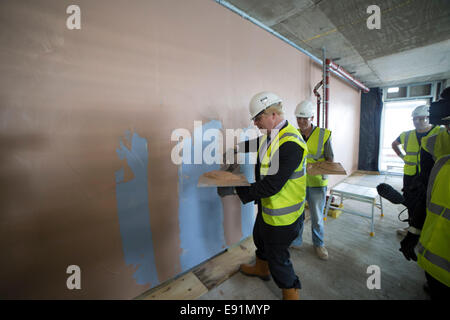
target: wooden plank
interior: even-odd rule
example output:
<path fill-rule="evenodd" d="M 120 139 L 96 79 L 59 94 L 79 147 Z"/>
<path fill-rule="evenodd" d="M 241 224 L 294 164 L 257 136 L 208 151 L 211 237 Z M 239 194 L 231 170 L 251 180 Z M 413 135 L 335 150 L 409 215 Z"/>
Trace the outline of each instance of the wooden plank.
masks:
<path fill-rule="evenodd" d="M 200 176 L 198 182 L 198 187 L 215 187 L 222 186 L 220 187 L 229 186 L 250 186 L 250 184 L 247 180 L 245 174 L 237 173 L 239 174 L 223 171 L 222 173 L 228 175 L 232 178 L 219 178 L 221 177 L 213 178 L 207 175 L 213 173 L 221 173 L 218 169 L 214 171 L 205 173 Z"/>
<path fill-rule="evenodd" d="M 345 175 L 347 174 L 345 170 L 340 163 L 336 162 L 322 161 L 324 162 L 317 162 L 310 164 L 307 165 L 307 173 L 310 175 L 316 175 L 320 174 L 329 175 Z"/>
<path fill-rule="evenodd" d="M 191 272 L 188 273 L 161 286 L 152 291 L 147 294 L 145 294 L 142 300 L 192 300 L 196 299 L 207 292 L 209 291 L 198 278 Z"/>
<path fill-rule="evenodd" d="M 232 247 L 222 254 L 210 260 L 193 270 L 193 272 L 208 289 L 211 289 L 223 282 L 239 270 L 240 264 L 249 263 L 255 259 L 255 252 L 256 248 L 253 242 L 253 238 L 251 236 L 234 247 Z"/>

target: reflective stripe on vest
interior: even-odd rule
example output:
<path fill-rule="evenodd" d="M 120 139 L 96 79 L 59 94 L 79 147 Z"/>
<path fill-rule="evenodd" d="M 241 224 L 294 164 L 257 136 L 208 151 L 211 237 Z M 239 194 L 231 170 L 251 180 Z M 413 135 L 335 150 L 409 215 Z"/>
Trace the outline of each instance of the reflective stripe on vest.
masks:
<path fill-rule="evenodd" d="M 331 131 L 323 128 L 315 127 L 309 138 L 307 142 L 308 148 L 309 153 L 307 157 L 307 163 L 311 164 L 312 163 L 325 161 L 324 151 L 325 145 L 331 134 Z M 322 187 L 328 185 L 328 180 L 326 175 L 307 175 L 307 187 Z"/>
<path fill-rule="evenodd" d="M 415 130 L 411 130 L 409 131 L 403 132 L 400 136 L 401 143 L 406 154 L 404 158 L 404 174 L 412 176 L 417 174 L 420 161 L 420 145 Z M 425 139 L 438 133 L 442 129 L 438 126 L 434 126 L 422 139 L 422 144 Z"/>
<path fill-rule="evenodd" d="M 311 158 L 317 161 L 322 158 L 324 158 L 322 150 L 324 146 L 325 129 L 321 128 L 317 128 L 319 129 L 319 135 L 318 139 L 317 148 L 316 154 L 312 155 L 314 154 L 309 153 L 307 157 L 308 159 L 312 159 Z"/>
<path fill-rule="evenodd" d="M 431 154 L 434 160 L 442 156 L 450 153 L 450 135 L 446 131 L 446 129 L 441 127 L 438 132 L 430 136 L 424 137 L 422 146 L 424 150 Z"/>
<path fill-rule="evenodd" d="M 449 195 L 450 167 L 450 154 L 438 159 L 431 172 L 427 189 L 427 213 L 419 241 L 418 248 L 418 264 L 421 267 L 434 278 L 450 287 L 450 199 Z"/>
<path fill-rule="evenodd" d="M 267 144 L 267 136 L 265 136 L 258 151 L 259 157 L 261 163 L 260 168 L 260 177 L 263 178 L 268 175 L 272 166 L 277 159 L 273 159 L 277 153 L 282 144 L 289 141 L 294 142 L 304 149 L 302 158 L 299 165 L 289 178 L 285 184 L 279 192 L 273 196 L 261 199 L 262 209 L 262 215 L 264 222 L 270 225 L 277 226 L 288 225 L 294 223 L 303 213 L 306 194 L 306 172 L 305 160 L 308 153 L 306 144 L 297 130 L 292 125 L 288 124 L 285 128 L 281 129 L 273 139 L 271 143 Z"/>
<path fill-rule="evenodd" d="M 431 212 L 437 215 L 441 215 L 442 212 L 442 217 L 448 220 L 450 220 L 450 209 L 446 208 L 430 202 L 428 205 L 427 209 Z"/>
<path fill-rule="evenodd" d="M 303 166 L 303 169 L 299 171 L 293 172 L 293 174 L 288 178 L 291 179 L 297 179 L 303 177 L 306 173 L 306 166 Z M 260 175 L 261 179 L 265 177 L 267 175 Z M 270 167 L 270 164 L 269 165 Z"/>
<path fill-rule="evenodd" d="M 277 141 L 276 144 L 280 140 L 286 137 L 294 137 L 300 141 L 301 143 L 306 144 L 306 143 L 302 137 L 301 135 L 293 134 L 295 133 L 285 132 L 278 140 L 275 134 L 275 136 L 270 142 L 269 146 L 267 142 L 268 141 L 267 136 L 267 134 L 265 137 L 262 144 L 259 149 L 258 153 L 260 157 L 260 163 L 262 163 L 262 161 L 267 152 L 268 149 L 273 142 L 273 141 Z"/>
<path fill-rule="evenodd" d="M 434 135 L 429 137 L 426 142 L 426 149 L 424 150 L 429 150 L 428 152 L 432 155 L 433 159 L 434 160 L 436 161 L 435 153 L 434 151 L 437 138 L 437 135 Z"/>
<path fill-rule="evenodd" d="M 306 174 L 306 166 L 303 166 L 303 169 L 300 171 L 295 172 L 291 175 L 289 179 L 296 179 L 302 177 Z"/>
<path fill-rule="evenodd" d="M 404 175 L 414 175 L 417 173 L 418 155 L 420 148 L 415 131 L 413 130 L 402 133 L 401 138 L 402 141 L 402 134 L 404 138 L 402 142 L 404 150 L 405 150 L 406 154 L 404 158 Z"/>
<path fill-rule="evenodd" d="M 304 203 L 304 201 L 301 202 L 292 206 L 276 209 L 263 208 L 264 213 L 271 216 L 279 216 L 289 214 L 296 211 L 300 210 Z"/>
<path fill-rule="evenodd" d="M 434 187 L 435 180 L 441 169 L 445 164 L 447 159 L 449 159 L 450 155 L 438 159 L 440 160 L 435 163 L 435 164 L 430 174 L 430 175 L 427 188 L 427 209 L 430 204 L 431 204 L 432 194 Z"/>
<path fill-rule="evenodd" d="M 450 262 L 444 258 L 441 257 L 425 249 L 423 245 L 419 242 L 417 246 L 419 255 L 421 255 L 430 262 L 435 265 L 441 268 L 450 273 Z"/>

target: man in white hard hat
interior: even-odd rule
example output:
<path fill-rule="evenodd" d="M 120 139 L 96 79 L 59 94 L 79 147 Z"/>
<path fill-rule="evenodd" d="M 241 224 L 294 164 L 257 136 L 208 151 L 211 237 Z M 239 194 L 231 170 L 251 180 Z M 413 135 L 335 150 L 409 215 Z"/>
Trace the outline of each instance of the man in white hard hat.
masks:
<path fill-rule="evenodd" d="M 411 204 L 408 208 L 409 214 L 412 209 L 414 200 L 410 191 L 411 183 L 418 174 L 419 162 L 420 157 L 419 156 L 422 138 L 430 136 L 438 133 L 441 127 L 437 126 L 434 126 L 429 123 L 429 107 L 425 105 L 422 105 L 415 108 L 412 113 L 412 118 L 415 129 L 413 130 L 402 132 L 398 138 L 392 142 L 392 148 L 394 151 L 404 162 L 403 193 L 406 202 Z M 407 232 L 407 228 L 403 229 L 398 229 L 397 233 L 402 236 L 405 236 Z M 404 151 L 404 154 L 400 148 L 400 144 Z"/>
<path fill-rule="evenodd" d="M 236 192 L 243 203 L 256 202 L 258 207 L 258 211 L 253 231 L 253 238 L 256 248 L 256 264 L 244 264 L 240 266 L 240 271 L 245 275 L 258 277 L 264 280 L 269 280 L 271 274 L 278 287 L 282 289 L 283 300 L 298 300 L 301 283 L 292 266 L 288 249 L 291 243 L 297 236 L 299 231 L 303 224 L 306 186 L 305 163 L 307 152 L 307 147 L 297 129 L 284 119 L 282 107 L 282 101 L 276 94 L 269 92 L 262 92 L 257 94 L 252 98 L 249 106 L 251 118 L 259 129 L 268 133 L 257 138 L 257 144 L 247 141 L 243 146 L 239 144 L 239 152 L 257 152 L 257 162 L 255 168 L 255 182 L 248 187 L 224 188 L 218 188 L 219 196 L 225 196 Z M 256 150 L 251 150 L 251 146 L 257 146 Z"/>
<path fill-rule="evenodd" d="M 331 131 L 327 129 L 314 126 L 313 122 L 315 113 L 315 106 L 310 100 L 305 100 L 298 104 L 296 108 L 295 113 L 299 130 L 307 144 L 308 149 L 307 164 L 324 161 L 333 161 L 334 156 L 331 144 Z M 326 175 L 311 175 L 307 174 L 306 200 L 311 213 L 311 222 L 312 240 L 316 253 L 321 260 L 328 260 L 328 253 L 324 243 L 324 226 L 323 213 L 326 200 L 326 196 L 328 180 Z M 302 238 L 303 228 L 302 228 L 297 239 L 293 243 L 294 248 L 300 246 L 302 242 Z"/>

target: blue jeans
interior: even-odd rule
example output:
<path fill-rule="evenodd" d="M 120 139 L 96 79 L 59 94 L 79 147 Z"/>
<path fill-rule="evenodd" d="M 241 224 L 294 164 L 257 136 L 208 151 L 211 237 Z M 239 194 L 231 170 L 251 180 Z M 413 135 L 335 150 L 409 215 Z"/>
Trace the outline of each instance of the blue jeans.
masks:
<path fill-rule="evenodd" d="M 325 205 L 326 200 L 326 196 L 327 186 L 323 187 L 306 187 L 306 200 L 308 204 L 310 211 L 311 221 L 312 241 L 314 246 L 319 247 L 324 246 L 323 237 L 324 239 L 324 227 L 323 212 Z M 302 243 L 302 238 L 303 228 L 304 224 L 302 224 L 298 237 L 291 244 L 295 246 L 300 246 Z"/>

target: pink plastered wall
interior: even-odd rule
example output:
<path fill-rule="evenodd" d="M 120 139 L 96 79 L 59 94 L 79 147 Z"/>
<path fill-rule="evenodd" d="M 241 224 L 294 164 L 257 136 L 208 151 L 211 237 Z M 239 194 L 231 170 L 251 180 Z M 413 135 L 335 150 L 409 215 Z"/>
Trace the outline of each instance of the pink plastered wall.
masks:
<path fill-rule="evenodd" d="M 248 103 L 253 94 L 265 90 L 274 91 L 283 98 L 287 119 L 295 124 L 294 109 L 298 102 L 311 96 L 311 90 L 320 78 L 320 70 L 302 53 L 211 0 L 178 1 L 174 0 L 157 1 L 81 0 L 77 2 L 81 9 L 81 30 L 67 30 L 66 25 L 68 1 L 3 0 L 0 4 L 0 110 L 1 160 L 0 181 L 1 201 L 0 248 L 2 252 L 0 267 L 0 298 L 51 298 L 73 299 L 134 298 L 156 283 L 138 284 L 134 276 L 137 266 L 126 264 L 120 231 L 115 174 L 122 168 L 124 182 L 136 178 L 125 160 L 116 153 L 121 141 L 130 148 L 127 133 L 139 135 L 148 142 L 148 204 L 158 284 L 181 273 L 178 210 L 178 167 L 171 162 L 170 153 L 175 144 L 171 139 L 172 130 L 183 127 L 193 132 L 194 121 L 220 120 L 224 128 L 245 128 L 250 125 Z M 340 80 L 332 78 L 329 127 L 333 132 L 334 157 L 351 173 L 357 166 L 360 93 Z M 68 290 L 66 267 L 73 264 L 80 265 L 82 272 L 82 290 Z M 331 178 L 331 185 L 344 177 Z M 228 244 L 238 238 L 226 238 Z"/>
<path fill-rule="evenodd" d="M 332 132 L 332 144 L 334 155 L 334 161 L 341 163 L 348 175 L 357 170 L 359 147 L 360 115 L 360 96 L 362 93 L 357 89 L 351 86 L 343 80 L 332 73 L 330 77 L 330 91 L 328 117 L 328 127 Z M 312 75 L 314 85 L 322 79 L 322 68 L 314 64 Z M 329 175 L 329 186 L 331 187 L 345 178 L 345 176 Z"/>

